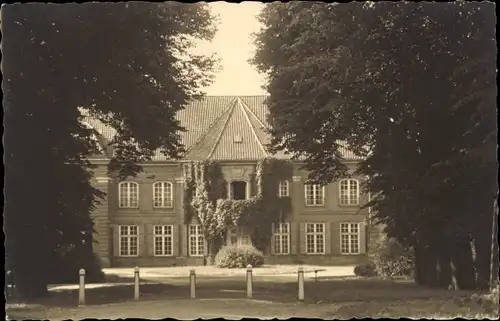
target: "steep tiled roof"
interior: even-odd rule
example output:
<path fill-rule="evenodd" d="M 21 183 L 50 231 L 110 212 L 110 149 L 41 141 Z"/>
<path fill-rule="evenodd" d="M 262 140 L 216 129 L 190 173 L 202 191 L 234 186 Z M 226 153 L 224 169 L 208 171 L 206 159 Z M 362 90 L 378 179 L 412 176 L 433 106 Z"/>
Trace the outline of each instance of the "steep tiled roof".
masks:
<path fill-rule="evenodd" d="M 203 160 L 207 159 L 218 160 L 255 160 L 270 156 L 281 158 L 291 158 L 281 151 L 275 155 L 270 155 L 265 148 L 271 139 L 264 129 L 267 125 L 266 117 L 267 109 L 265 102 L 266 96 L 206 96 L 202 99 L 192 102 L 177 114 L 177 118 L 187 131 L 181 134 L 182 141 L 187 151 L 185 156 L 186 160 Z M 86 117 L 85 122 L 93 127 L 109 142 L 117 131 L 90 117 Z M 359 158 L 346 148 L 342 147 L 341 151 L 344 158 L 354 160 Z M 155 161 L 168 160 L 158 149 L 153 159 Z"/>

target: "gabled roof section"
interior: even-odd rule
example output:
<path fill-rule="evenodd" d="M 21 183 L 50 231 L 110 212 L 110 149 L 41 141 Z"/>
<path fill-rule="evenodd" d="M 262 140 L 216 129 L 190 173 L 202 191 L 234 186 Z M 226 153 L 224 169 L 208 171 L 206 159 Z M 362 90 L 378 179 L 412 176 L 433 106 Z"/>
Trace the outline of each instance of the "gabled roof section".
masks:
<path fill-rule="evenodd" d="M 270 135 L 266 132 L 268 108 L 265 104 L 266 96 L 205 96 L 204 98 L 189 103 L 186 108 L 178 112 L 176 116 L 182 126 L 186 128 L 186 132 L 180 133 L 182 142 L 186 149 L 185 160 L 255 160 L 267 157 L 274 157 L 288 160 L 292 156 L 281 151 L 272 156 L 266 149 L 266 145 L 270 142 Z M 107 142 L 111 141 L 116 132 L 115 130 L 97 120 L 87 116 L 84 121 L 100 132 Z M 343 144 L 340 149 L 343 156 L 346 160 L 358 160 L 362 159 L 351 151 Z M 165 156 L 157 149 L 152 161 L 168 161 Z"/>

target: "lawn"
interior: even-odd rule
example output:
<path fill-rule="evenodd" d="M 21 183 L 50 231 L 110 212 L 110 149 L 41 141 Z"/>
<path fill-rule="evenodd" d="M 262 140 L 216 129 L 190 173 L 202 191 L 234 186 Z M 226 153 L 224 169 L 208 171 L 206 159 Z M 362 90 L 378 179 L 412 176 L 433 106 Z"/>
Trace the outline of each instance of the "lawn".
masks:
<path fill-rule="evenodd" d="M 296 302 L 297 286 L 296 274 L 274 274 L 273 269 L 255 269 L 266 273 L 256 274 L 253 290 L 253 300 L 246 300 L 244 269 L 236 270 L 220 270 L 219 275 L 205 275 L 210 270 L 204 266 L 197 275 L 197 298 L 193 300 L 189 299 L 188 281 L 183 270 L 175 270 L 179 275 L 171 272 L 167 275 L 149 277 L 146 284 L 141 284 L 141 300 L 137 302 L 131 300 L 133 296 L 133 284 L 118 284 L 114 286 L 95 287 L 86 291 L 87 307 L 77 308 L 77 290 L 52 289 L 50 297 L 24 306 L 15 306 L 11 302 L 6 306 L 8 315 L 15 319 L 31 318 L 44 319 L 120 318 L 128 317 L 194 319 L 198 317 L 208 318 L 223 317 L 227 319 L 234 319 L 238 317 L 273 318 L 305 317 L 329 319 L 346 319 L 354 317 L 387 317 L 392 318 L 407 317 L 448 318 L 460 317 L 469 318 L 493 318 L 499 314 L 488 314 L 483 306 L 470 298 L 471 292 L 441 290 L 419 287 L 410 281 L 370 279 L 351 277 L 336 277 L 322 278 L 317 281 L 307 279 L 305 285 L 305 302 Z"/>

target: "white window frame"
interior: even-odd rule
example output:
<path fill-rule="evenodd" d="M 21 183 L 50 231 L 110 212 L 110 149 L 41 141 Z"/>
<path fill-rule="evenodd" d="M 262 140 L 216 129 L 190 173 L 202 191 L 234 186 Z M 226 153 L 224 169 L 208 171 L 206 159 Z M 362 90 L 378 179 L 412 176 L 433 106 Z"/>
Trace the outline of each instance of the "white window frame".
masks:
<path fill-rule="evenodd" d="M 341 222 L 340 225 L 340 253 L 343 255 L 356 255 L 360 254 L 361 248 L 361 224 L 358 222 L 352 223 L 354 222 Z M 343 236 L 347 236 L 347 252 L 344 251 L 343 242 Z M 356 241 L 357 247 L 357 251 L 353 251 L 352 240 Z M 347 232 L 343 232 L 343 226 L 347 226 Z M 357 228 L 357 232 L 352 232 L 354 226 L 358 227 Z"/>
<path fill-rule="evenodd" d="M 139 189 L 139 185 L 137 182 L 129 181 L 123 181 L 118 184 L 118 196 L 119 208 L 138 208 L 139 206 L 140 196 Z M 132 186 L 136 188 L 136 204 L 132 204 L 131 197 L 132 194 L 131 191 Z M 122 187 L 126 185 L 125 190 L 125 204 L 122 203 L 122 198 L 123 200 L 124 195 L 122 195 Z"/>
<path fill-rule="evenodd" d="M 290 224 L 288 223 L 275 223 L 273 233 L 274 251 L 274 255 L 289 255 L 290 253 Z M 283 250 L 283 241 L 285 241 L 286 245 L 286 251 Z M 286 225 L 286 229 L 284 228 Z"/>
<path fill-rule="evenodd" d="M 173 202 L 174 198 L 174 186 L 172 182 L 168 181 L 158 181 L 153 184 L 153 208 L 174 208 Z M 157 193 L 157 186 L 160 190 L 158 195 Z M 167 191 L 170 189 L 170 192 Z"/>
<path fill-rule="evenodd" d="M 250 184 L 247 180 L 241 179 L 236 179 L 229 181 L 227 184 L 227 198 L 231 200 L 235 199 L 233 198 L 234 196 L 232 192 L 232 183 L 237 182 L 243 182 L 246 184 L 245 187 L 245 200 L 249 200 L 250 198 Z"/>
<path fill-rule="evenodd" d="M 326 253 L 326 224 L 324 223 L 305 223 L 305 251 L 307 255 L 322 255 Z M 314 248 L 313 252 L 309 252 L 308 245 L 308 235 L 313 235 L 313 248 Z M 322 236 L 322 251 L 318 251 L 318 244 L 321 244 L 321 243 L 318 242 L 318 236 L 322 235 L 320 236 Z M 308 232 L 308 228 L 309 225 L 314 225 L 313 232 Z M 318 226 L 322 226 L 322 232 L 318 232 Z"/>
<path fill-rule="evenodd" d="M 318 206 L 324 206 L 325 202 L 325 186 L 322 186 L 318 184 L 304 184 L 305 200 L 305 205 L 309 207 L 310 205 L 311 207 Z M 312 190 L 313 195 L 318 194 L 316 193 L 321 192 L 321 201 L 320 203 L 316 202 L 317 197 L 313 197 L 313 203 L 308 203 L 308 189 L 311 188 Z"/>
<path fill-rule="evenodd" d="M 283 180 L 285 181 L 280 181 L 278 185 L 278 196 L 281 197 L 288 197 L 290 196 L 289 181 L 287 180 Z"/>
<path fill-rule="evenodd" d="M 204 250 L 205 244 L 204 235 L 203 237 L 202 229 L 201 225 L 197 224 L 190 224 L 192 225 L 188 225 L 188 250 L 189 256 L 194 257 L 203 257 L 205 252 Z M 195 232 L 193 235 L 192 231 L 193 231 L 192 227 L 194 228 Z M 193 245 L 194 243 L 194 247 L 193 249 Z"/>
<path fill-rule="evenodd" d="M 355 179 L 344 179 L 339 182 L 339 204 L 345 206 L 350 206 L 348 205 L 354 206 L 359 205 L 360 192 L 359 187 L 359 181 Z M 353 193 L 352 195 L 352 191 L 353 187 L 352 184 L 354 184 L 356 190 L 354 195 Z M 343 183 L 347 184 L 347 189 L 343 189 Z M 344 190 L 346 194 L 346 195 L 343 194 Z M 345 196 L 345 198 L 342 197 Z M 344 200 L 346 199 L 347 201 Z"/>
<path fill-rule="evenodd" d="M 174 234 L 174 225 L 153 225 L 153 250 L 154 256 L 162 256 L 164 257 L 173 256 L 173 252 L 174 244 L 173 246 Z M 160 254 L 158 254 L 158 246 L 157 248 L 158 242 L 156 241 L 160 241 L 161 248 L 159 249 Z M 169 247 L 166 245 L 169 244 Z"/>
<path fill-rule="evenodd" d="M 118 256 L 123 257 L 135 257 L 139 256 L 139 226 L 135 225 L 118 225 Z M 127 246 L 128 251 L 124 255 L 122 252 L 122 240 L 125 239 Z M 136 247 L 136 254 L 132 253 L 131 248 L 131 244 L 133 239 L 135 239 Z M 126 232 L 126 234 L 122 234 L 122 230 Z M 136 231 L 133 233 L 134 229 Z"/>

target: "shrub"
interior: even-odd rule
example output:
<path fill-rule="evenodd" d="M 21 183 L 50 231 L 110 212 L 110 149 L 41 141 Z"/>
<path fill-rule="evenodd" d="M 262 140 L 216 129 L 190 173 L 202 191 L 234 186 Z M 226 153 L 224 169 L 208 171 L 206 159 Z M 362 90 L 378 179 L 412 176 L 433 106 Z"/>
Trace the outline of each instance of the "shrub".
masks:
<path fill-rule="evenodd" d="M 263 253 L 258 250 L 254 247 L 250 245 L 237 246 L 235 245 L 228 245 L 230 246 L 225 246 L 220 249 L 215 258 L 215 266 L 222 268 L 240 268 L 245 267 L 250 264 L 253 267 L 257 267 L 263 265 L 264 261 L 264 257 Z"/>
<path fill-rule="evenodd" d="M 376 269 L 377 274 L 381 276 L 390 278 L 395 277 L 412 277 L 414 268 L 414 258 L 412 250 L 404 247 L 395 239 L 382 236 L 372 249 L 372 256 Z"/>
<path fill-rule="evenodd" d="M 354 268 L 354 272 L 356 276 L 372 277 L 377 275 L 377 272 L 375 264 L 373 262 L 370 262 L 366 263 L 359 264 Z"/>

